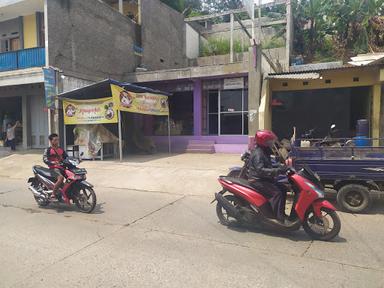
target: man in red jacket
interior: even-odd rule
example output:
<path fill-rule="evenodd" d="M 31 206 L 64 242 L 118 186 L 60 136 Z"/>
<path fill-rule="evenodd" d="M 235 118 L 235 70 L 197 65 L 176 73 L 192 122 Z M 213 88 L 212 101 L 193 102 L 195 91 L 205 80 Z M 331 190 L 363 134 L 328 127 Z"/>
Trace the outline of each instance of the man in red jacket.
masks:
<path fill-rule="evenodd" d="M 54 197 L 59 195 L 59 190 L 64 181 L 63 168 L 60 163 L 69 156 L 67 154 L 59 145 L 59 137 L 56 133 L 52 133 L 54 134 L 49 135 L 50 146 L 44 151 L 43 160 L 45 164 L 47 164 L 52 171 L 52 175 L 54 175 L 57 180 L 54 186 L 53 191 L 53 195 Z"/>

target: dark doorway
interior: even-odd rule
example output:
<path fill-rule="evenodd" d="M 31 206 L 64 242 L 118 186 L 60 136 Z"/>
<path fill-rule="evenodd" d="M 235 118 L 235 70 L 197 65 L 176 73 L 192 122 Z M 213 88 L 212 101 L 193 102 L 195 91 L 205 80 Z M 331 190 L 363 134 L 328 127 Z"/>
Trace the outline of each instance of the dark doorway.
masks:
<path fill-rule="evenodd" d="M 193 92 L 174 92 L 169 98 L 169 103 L 171 126 L 171 134 L 175 136 L 180 135 L 193 135 Z M 169 134 L 167 129 L 168 125 L 168 121 L 166 117 L 155 117 L 154 122 L 154 135 L 161 136 L 165 136 Z"/>
<path fill-rule="evenodd" d="M 5 139 L 6 127 L 8 123 L 15 124 L 16 121 L 20 121 L 22 124 L 22 97 L 0 97 L 0 139 L 3 140 Z M 22 128 L 18 127 L 15 132 L 16 132 L 16 143 L 22 143 Z"/>
<path fill-rule="evenodd" d="M 323 138 L 328 134 L 330 126 L 335 123 L 339 131 L 339 137 L 354 137 L 356 123 L 358 119 L 369 119 L 371 93 L 370 87 L 359 87 L 357 88 L 342 88 L 284 92 L 274 92 L 272 99 L 272 128 L 279 137 L 290 139 L 293 132 L 293 127 L 297 127 L 297 137 L 299 137 L 307 131 L 311 129 L 316 129 L 312 137 L 319 138 Z"/>

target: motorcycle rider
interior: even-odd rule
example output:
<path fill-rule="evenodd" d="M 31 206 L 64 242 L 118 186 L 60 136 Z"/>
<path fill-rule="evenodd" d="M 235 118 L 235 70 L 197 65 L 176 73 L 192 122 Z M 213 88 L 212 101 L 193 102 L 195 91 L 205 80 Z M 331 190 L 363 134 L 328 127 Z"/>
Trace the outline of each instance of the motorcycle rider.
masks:
<path fill-rule="evenodd" d="M 277 140 L 277 136 L 271 131 L 265 130 L 261 130 L 256 133 L 255 138 L 256 145 L 251 154 L 248 169 L 249 181 L 254 188 L 268 198 L 275 216 L 279 221 L 284 222 L 286 217 L 285 213 L 286 189 L 275 180 L 278 175 L 283 174 L 287 171 L 287 168 L 284 164 L 277 168 L 273 168 L 271 159 L 271 155 L 273 154 L 272 148 Z"/>
<path fill-rule="evenodd" d="M 52 170 L 52 175 L 57 179 L 53 189 L 52 197 L 56 197 L 57 198 L 60 194 L 59 190 L 64 181 L 63 168 L 60 164 L 62 161 L 68 157 L 67 153 L 59 146 L 59 138 L 58 134 L 54 133 L 49 135 L 50 147 L 46 148 L 44 152 L 43 159 L 44 163 Z"/>

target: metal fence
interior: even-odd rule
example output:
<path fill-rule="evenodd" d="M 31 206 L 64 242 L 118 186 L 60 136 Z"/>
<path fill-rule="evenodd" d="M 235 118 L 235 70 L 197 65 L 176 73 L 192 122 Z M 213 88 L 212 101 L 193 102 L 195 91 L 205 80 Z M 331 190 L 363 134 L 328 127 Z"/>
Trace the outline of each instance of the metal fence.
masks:
<path fill-rule="evenodd" d="M 38 47 L 36 48 L 32 48 L 15 51 L 10 52 L 0 53 L 0 71 L 6 71 L 36 67 L 41 67 L 45 65 L 45 48 Z"/>

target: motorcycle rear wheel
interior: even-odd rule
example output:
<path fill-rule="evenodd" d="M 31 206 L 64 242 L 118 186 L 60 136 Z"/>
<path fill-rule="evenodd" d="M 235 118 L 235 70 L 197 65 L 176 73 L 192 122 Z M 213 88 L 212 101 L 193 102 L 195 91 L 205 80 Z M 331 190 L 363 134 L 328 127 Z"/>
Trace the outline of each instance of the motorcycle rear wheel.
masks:
<path fill-rule="evenodd" d="M 230 216 L 229 216 L 227 212 L 222 205 L 218 202 L 217 201 L 216 209 L 216 213 L 218 217 L 221 224 L 225 226 L 238 226 L 241 224 L 240 223 L 237 219 Z M 227 200 L 232 203 L 232 205 L 236 206 L 240 204 L 238 199 L 233 195 L 225 195 L 226 200 Z"/>
<path fill-rule="evenodd" d="M 34 198 L 39 207 L 44 207 L 48 206 L 50 202 L 49 201 L 46 197 L 40 196 L 42 197 L 36 196 L 34 194 Z M 34 189 L 39 190 L 39 189 L 43 190 L 45 188 L 39 182 L 35 181 L 34 182 L 32 185 Z M 37 186 L 39 187 L 36 187 Z"/>
<path fill-rule="evenodd" d="M 89 187 L 82 187 L 79 191 L 74 200 L 75 203 L 77 207 L 81 212 L 86 213 L 91 213 L 94 209 L 96 205 L 97 199 L 96 200 L 96 195 L 93 189 Z"/>
<path fill-rule="evenodd" d="M 322 217 L 317 217 L 311 209 L 306 213 L 304 222 L 303 223 L 303 227 L 305 231 L 308 235 L 314 239 L 318 240 L 327 241 L 331 240 L 339 234 L 341 228 L 341 224 L 340 219 L 336 212 L 336 211 L 326 208 L 321 208 Z M 330 220 L 332 220 L 332 224 L 330 227 Z"/>
<path fill-rule="evenodd" d="M 44 199 L 41 197 L 34 196 L 34 198 L 39 207 L 45 207 L 49 205 L 49 201 L 46 199 Z"/>

